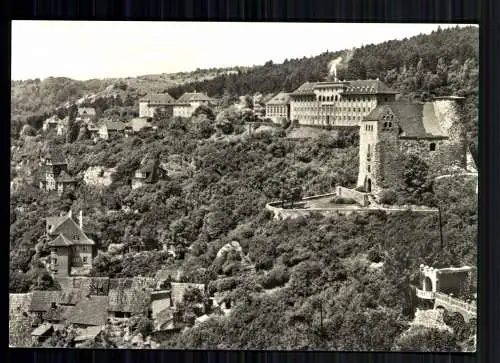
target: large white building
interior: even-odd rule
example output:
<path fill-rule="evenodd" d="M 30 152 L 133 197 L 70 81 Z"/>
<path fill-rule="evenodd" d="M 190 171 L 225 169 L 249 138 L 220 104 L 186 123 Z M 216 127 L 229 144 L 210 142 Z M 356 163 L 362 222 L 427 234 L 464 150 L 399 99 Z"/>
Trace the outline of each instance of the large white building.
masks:
<path fill-rule="evenodd" d="M 396 100 L 397 92 L 391 89 L 381 81 L 377 80 L 332 81 L 322 82 L 306 82 L 296 90 L 290 94 L 290 116 L 291 120 L 297 120 L 300 124 L 329 126 L 359 126 L 363 117 L 367 115 L 382 102 L 391 102 Z"/>
<path fill-rule="evenodd" d="M 171 116 L 174 106 L 175 100 L 170 94 L 166 93 L 160 94 L 151 94 L 144 97 L 139 100 L 139 117 L 148 117 L 153 118 L 156 111 L 162 112 L 166 116 Z"/>
<path fill-rule="evenodd" d="M 209 97 L 204 93 L 199 93 L 196 92 L 192 93 L 184 93 L 175 103 L 173 110 L 173 117 L 190 117 L 197 108 L 201 105 L 211 106 L 215 106 L 215 100 Z"/>

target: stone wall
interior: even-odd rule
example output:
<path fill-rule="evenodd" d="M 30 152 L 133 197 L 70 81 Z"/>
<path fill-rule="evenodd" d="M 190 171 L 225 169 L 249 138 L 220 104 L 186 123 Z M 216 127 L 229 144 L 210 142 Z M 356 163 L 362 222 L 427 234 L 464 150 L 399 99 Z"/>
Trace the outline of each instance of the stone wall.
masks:
<path fill-rule="evenodd" d="M 346 187 L 337 186 L 336 191 L 337 196 L 345 198 L 349 198 L 354 200 L 359 204 L 362 206 L 366 206 L 369 204 L 368 199 L 368 195 L 365 193 L 357 191 L 353 189 L 345 188 Z"/>

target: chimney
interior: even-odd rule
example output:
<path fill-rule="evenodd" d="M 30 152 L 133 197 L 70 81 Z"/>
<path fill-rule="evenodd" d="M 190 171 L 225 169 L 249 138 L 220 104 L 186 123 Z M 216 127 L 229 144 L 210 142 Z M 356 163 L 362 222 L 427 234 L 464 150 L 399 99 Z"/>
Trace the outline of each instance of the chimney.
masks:
<path fill-rule="evenodd" d="M 82 210 L 80 210 L 79 215 L 79 225 L 80 229 L 83 229 L 83 214 Z"/>

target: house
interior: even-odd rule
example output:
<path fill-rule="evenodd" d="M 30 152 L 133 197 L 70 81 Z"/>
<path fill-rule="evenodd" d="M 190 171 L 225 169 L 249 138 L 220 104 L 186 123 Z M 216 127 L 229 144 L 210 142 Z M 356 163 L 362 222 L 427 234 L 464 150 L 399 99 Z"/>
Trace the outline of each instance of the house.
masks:
<path fill-rule="evenodd" d="M 147 316 L 149 315 L 151 299 L 151 289 L 114 289 L 109 291 L 109 297 L 107 309 L 111 317 L 120 318 L 129 318 L 134 315 L 143 315 Z"/>
<path fill-rule="evenodd" d="M 431 102 L 389 102 L 377 105 L 363 120 L 360 127 L 359 170 L 357 185 L 363 188 L 366 192 L 378 195 L 385 189 L 393 189 L 404 183 L 404 165 L 401 159 L 408 155 L 416 155 L 429 166 L 429 172 L 436 175 L 445 174 L 455 168 L 466 169 L 466 157 L 467 149 L 465 132 L 459 119 L 460 97 L 440 97 Z"/>
<path fill-rule="evenodd" d="M 137 133 L 154 130 L 156 129 L 156 126 L 153 126 L 151 122 L 151 118 L 147 117 L 138 117 L 132 119 L 126 124 L 125 129 L 125 134 L 127 135 Z"/>
<path fill-rule="evenodd" d="M 320 82 L 305 82 L 296 90 L 290 94 L 290 117 L 292 121 L 296 120 L 299 124 L 327 126 L 359 126 L 363 117 L 367 115 L 382 102 L 394 102 L 398 93 L 390 88 L 378 79 L 374 80 L 363 80 L 341 81 L 335 79 L 334 81 Z"/>
<path fill-rule="evenodd" d="M 48 244 L 51 250 L 50 268 L 55 277 L 60 276 L 83 275 L 88 274 L 92 266 L 92 259 L 94 255 L 94 248 L 95 244 L 83 231 L 83 217 L 81 211 L 78 225 L 72 218 L 71 209 L 67 216 L 53 217 L 46 218 L 46 234 L 49 239 L 53 238 Z"/>
<path fill-rule="evenodd" d="M 87 125 L 87 129 L 90 136 L 90 139 L 95 140 L 100 136 L 99 134 L 100 128 L 99 126 L 92 123 L 90 123 Z"/>
<path fill-rule="evenodd" d="M 192 116 L 193 112 L 201 105 L 213 107 L 216 105 L 215 101 L 204 93 L 199 93 L 196 92 L 192 93 L 184 93 L 175 103 L 173 109 L 173 117 L 183 117 L 187 118 Z"/>
<path fill-rule="evenodd" d="M 64 119 L 61 119 L 57 116 L 55 115 L 45 120 L 43 124 L 42 129 L 44 132 L 48 132 L 52 130 L 56 131 L 57 135 L 62 135 L 66 133 L 69 121 L 69 117 L 65 117 Z"/>
<path fill-rule="evenodd" d="M 118 121 L 114 121 L 107 119 L 103 120 L 99 123 L 99 130 L 98 134 L 101 139 L 107 140 L 111 137 L 117 135 L 124 135 L 126 126 L 126 124 L 122 122 Z"/>
<path fill-rule="evenodd" d="M 41 161 L 41 167 L 38 174 L 39 180 L 39 188 L 46 191 L 56 191 L 60 196 L 65 191 L 74 189 L 77 183 L 77 180 L 67 173 L 67 162 L 60 150 L 54 148 L 43 157 Z"/>
<path fill-rule="evenodd" d="M 155 118 L 155 113 L 159 113 L 163 117 L 168 117 L 172 116 L 173 112 L 173 107 L 175 100 L 170 94 L 166 93 L 160 94 L 151 94 L 144 97 L 139 100 L 139 118 Z"/>
<path fill-rule="evenodd" d="M 165 179 L 167 175 L 166 168 L 160 162 L 160 155 L 158 154 L 151 160 L 145 159 L 142 164 L 143 164 L 134 174 L 132 178 L 131 185 L 132 189 L 136 189 L 146 184 L 153 184 L 160 180 Z"/>
<path fill-rule="evenodd" d="M 102 326 L 106 324 L 108 319 L 108 314 L 107 310 L 108 304 L 108 296 L 101 296 L 87 295 L 79 301 L 71 311 L 65 317 L 68 322 L 77 326 L 77 327 Z"/>
<path fill-rule="evenodd" d="M 266 104 L 266 109 L 265 111 L 266 117 L 270 118 L 274 123 L 279 123 L 281 119 L 290 119 L 290 98 L 289 94 L 284 92 L 280 92 L 270 100 Z"/>
<path fill-rule="evenodd" d="M 35 319 L 36 318 L 33 325 L 38 325 L 38 322 L 41 322 L 45 320 L 45 316 L 48 311 L 57 307 L 57 303 L 59 299 L 59 291 L 37 291 L 32 292 L 31 303 L 29 309 L 29 311 Z"/>
<path fill-rule="evenodd" d="M 95 108 L 91 107 L 78 107 L 76 121 L 83 121 L 87 123 L 94 121 L 95 121 L 96 117 L 96 112 Z"/>
<path fill-rule="evenodd" d="M 44 341 L 49 337 L 51 336 L 54 331 L 52 324 L 48 323 L 44 323 L 36 328 L 31 334 L 32 338 L 32 343 L 35 344 L 40 343 Z"/>

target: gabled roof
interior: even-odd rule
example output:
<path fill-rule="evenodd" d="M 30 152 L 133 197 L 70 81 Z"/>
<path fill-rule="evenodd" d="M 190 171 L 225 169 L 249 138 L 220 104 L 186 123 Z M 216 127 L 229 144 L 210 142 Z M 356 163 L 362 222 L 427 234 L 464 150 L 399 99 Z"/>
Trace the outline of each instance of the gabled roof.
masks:
<path fill-rule="evenodd" d="M 96 114 L 95 108 L 91 107 L 79 107 L 78 110 L 78 115 L 83 116 L 95 116 Z"/>
<path fill-rule="evenodd" d="M 152 104 L 162 105 L 166 105 L 171 104 L 175 102 L 175 99 L 168 93 L 162 93 L 160 94 L 150 94 L 145 96 L 138 101 L 141 102 L 148 102 Z"/>
<path fill-rule="evenodd" d="M 110 290 L 109 295 L 108 310 L 113 311 L 135 313 L 141 313 L 148 309 L 149 305 L 151 301 L 151 291 L 148 289 L 118 289 L 114 290 Z"/>
<path fill-rule="evenodd" d="M 291 96 L 296 95 L 313 95 L 314 93 L 314 86 L 318 83 L 316 82 L 305 82 L 305 83 L 301 85 L 301 86 L 291 93 L 290 94 Z"/>
<path fill-rule="evenodd" d="M 52 324 L 46 323 L 44 323 L 36 328 L 31 334 L 33 336 L 41 336 L 45 334 L 51 332 L 49 331 L 53 330 Z"/>
<path fill-rule="evenodd" d="M 276 95 L 269 101 L 265 104 L 268 105 L 285 105 L 289 103 L 290 98 L 289 94 L 284 92 L 281 92 Z"/>
<path fill-rule="evenodd" d="M 73 324 L 92 325 L 97 326 L 106 324 L 108 311 L 107 312 L 108 296 L 97 296 L 91 295 L 85 297 L 77 303 L 73 309 L 71 309 L 66 318 L 69 322 Z"/>
<path fill-rule="evenodd" d="M 54 230 L 58 228 L 68 217 L 69 216 L 57 216 L 53 217 L 48 217 L 46 218 L 46 222 L 47 232 L 49 233 Z"/>
<path fill-rule="evenodd" d="M 49 218 L 47 218 L 47 232 L 52 236 L 59 235 L 53 242 L 49 242 L 49 246 L 67 246 L 68 240 L 71 245 L 94 245 L 95 243 L 90 239 L 86 235 L 80 228 L 78 224 L 74 220 L 67 215 L 63 221 L 56 219 L 61 217 L 52 217 L 51 222 L 57 222 L 57 225 L 52 225 L 52 229 L 49 223 Z"/>
<path fill-rule="evenodd" d="M 126 128 L 126 124 L 122 122 L 118 121 L 114 121 L 107 119 L 106 119 L 99 121 L 100 127 L 104 126 L 107 128 L 108 132 L 109 130 L 114 131 L 122 131 Z"/>
<path fill-rule="evenodd" d="M 73 243 L 61 234 L 59 234 L 59 236 L 55 239 L 49 242 L 48 245 L 48 246 L 53 247 L 65 247 L 73 245 L 71 244 Z"/>
<path fill-rule="evenodd" d="M 432 103 L 391 102 L 378 105 L 374 110 L 363 119 L 363 121 L 379 121 L 383 120 L 385 115 L 392 113 L 398 122 L 400 129 L 400 137 L 417 138 L 445 138 L 448 136 L 441 130 L 434 106 Z"/>
<path fill-rule="evenodd" d="M 71 289 L 63 290 L 60 294 L 58 303 L 62 305 L 75 305 L 87 294 L 83 290 L 75 288 L 69 288 Z"/>
<path fill-rule="evenodd" d="M 400 92 L 395 91 L 390 88 L 383 82 L 378 79 L 374 80 L 355 80 L 349 81 L 345 92 L 348 94 L 397 94 Z"/>
<path fill-rule="evenodd" d="M 76 342 L 81 342 L 87 340 L 92 340 L 96 338 L 101 332 L 104 328 L 104 326 L 89 326 L 82 330 L 80 334 L 74 338 L 75 343 Z"/>
<path fill-rule="evenodd" d="M 202 93 L 184 93 L 177 101 L 177 103 L 185 103 L 201 101 L 208 101 L 213 102 L 213 99 Z"/>
<path fill-rule="evenodd" d="M 51 307 L 52 303 L 57 303 L 59 296 L 59 291 L 34 291 L 31 300 L 30 311 L 42 311 L 47 312 Z"/>

